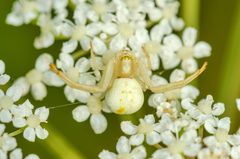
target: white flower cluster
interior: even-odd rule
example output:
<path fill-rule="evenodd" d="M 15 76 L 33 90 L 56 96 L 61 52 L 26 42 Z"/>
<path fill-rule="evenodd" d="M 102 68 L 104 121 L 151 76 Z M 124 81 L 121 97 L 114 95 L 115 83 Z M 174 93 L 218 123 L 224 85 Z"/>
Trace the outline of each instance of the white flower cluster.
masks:
<path fill-rule="evenodd" d="M 41 126 L 42 123 L 46 123 L 49 113 L 49 109 L 45 107 L 40 107 L 36 109 L 33 114 L 34 106 L 27 100 L 21 104 L 18 102 L 25 90 L 22 89 L 22 85 L 19 85 L 15 83 L 15 84 L 8 88 L 5 93 L 1 88 L 0 91 L 0 123 L 1 121 L 0 128 L 0 159 L 24 159 L 23 156 L 21 148 L 17 148 L 17 143 L 14 137 L 15 136 L 23 132 L 23 137 L 29 141 L 34 142 L 36 137 L 40 139 L 46 139 L 48 135 L 48 131 Z M 1 64 L 0 67 L 2 84 L 6 84 L 10 78 L 8 75 L 4 74 L 5 66 L 4 61 L 0 60 Z M 11 123 L 15 128 L 19 129 L 13 132 L 9 133 L 5 132 L 6 126 Z M 40 159 L 36 154 L 30 154 L 24 158 L 25 159 Z"/>
<path fill-rule="evenodd" d="M 166 158 L 171 159 L 196 158 L 200 159 L 211 158 L 216 158 L 229 159 L 227 158 L 239 159 L 240 153 L 240 130 L 233 134 L 229 134 L 230 126 L 230 117 L 225 117 L 223 118 L 219 117 L 224 111 L 224 104 L 218 103 L 213 104 L 213 97 L 209 95 L 204 99 L 200 100 L 197 105 L 193 104 L 193 100 L 189 98 L 182 99 L 178 106 L 171 101 L 160 103 L 156 108 L 157 115 L 159 113 L 157 107 L 161 107 L 162 112 L 161 115 L 154 116 L 153 114 L 147 115 L 142 119 L 138 120 L 140 121 L 138 125 L 133 124 L 131 121 L 125 121 L 121 122 L 121 130 L 129 137 L 122 136 L 118 141 L 116 148 L 118 153 L 117 155 L 104 149 L 99 155 L 99 158 L 104 159 L 132 158 L 139 159 L 147 158 L 146 152 L 145 143 L 150 146 L 156 147 L 157 150 L 151 155 L 151 159 L 164 159 Z M 206 136 L 203 136 L 203 132 L 210 133 Z M 131 152 L 131 146 L 135 148 Z"/>
<path fill-rule="evenodd" d="M 184 80 L 187 75 L 195 72 L 198 68 L 197 60 L 211 55 L 211 46 L 203 41 L 197 41 L 197 30 L 191 27 L 184 28 L 184 21 L 177 16 L 180 3 L 176 0 L 94 0 L 90 1 L 86 0 L 17 0 L 14 4 L 11 13 L 7 16 L 6 23 L 16 26 L 32 23 L 40 28 L 40 35 L 34 40 L 34 46 L 38 49 L 50 47 L 58 39 L 64 40 L 56 63 L 58 68 L 62 70 L 69 79 L 80 84 L 95 86 L 101 80 L 102 74 L 109 60 L 120 50 L 129 49 L 138 57 L 150 57 L 150 72 L 152 83 L 157 86 Z M 221 117 L 225 110 L 224 103 L 214 103 L 213 97 L 209 95 L 195 104 L 200 92 L 196 87 L 189 85 L 169 92 L 151 94 L 148 100 L 148 105 L 154 109 L 154 113 L 150 114 L 139 120 L 139 125 L 134 124 L 130 121 L 123 121 L 120 128 L 128 137 L 124 136 L 120 137 L 116 147 L 118 154 L 105 150 L 98 155 L 102 159 L 142 159 L 147 158 L 146 144 L 158 148 L 151 156 L 152 159 L 182 159 L 186 157 L 203 159 L 207 158 L 240 159 L 240 130 L 234 134 L 229 134 L 230 124 L 230 117 Z M 35 67 L 24 76 L 17 79 L 5 93 L 0 89 L 0 121 L 6 123 L 12 122 L 13 126 L 23 131 L 23 137 L 32 142 L 37 138 L 44 139 L 48 136 L 48 132 L 40 125 L 48 119 L 49 110 L 45 107 L 38 108 L 33 112 L 33 105 L 27 100 L 22 104 L 17 104 L 18 99 L 30 92 L 36 100 L 43 100 L 47 95 L 47 86 L 64 87 L 64 93 L 68 101 L 73 102 L 77 101 L 82 103 L 72 111 L 73 118 L 78 122 L 82 122 L 88 119 L 93 130 L 96 134 L 102 134 L 107 128 L 107 119 L 103 114 L 112 113 L 107 106 L 104 98 L 105 94 L 91 93 L 73 88 L 67 85 L 55 74 L 50 71 L 50 64 L 55 61 L 50 54 L 42 53 L 36 61 Z M 0 153 L 6 156 L 11 150 L 10 157 L 22 152 L 16 148 L 16 144 L 4 146 L 5 137 L 15 142 L 14 137 L 0 133 L 4 135 L 0 139 Z M 0 60 L 0 85 L 6 84 L 10 77 L 5 74 L 5 64 Z M 162 71 L 171 70 L 170 79 L 163 78 Z M 238 98 L 237 105 L 240 111 L 240 102 Z"/>
<path fill-rule="evenodd" d="M 54 62 L 53 61 L 53 57 L 49 54 L 45 53 L 42 53 L 37 59 L 35 63 L 35 68 L 29 71 L 24 77 L 20 77 L 14 82 L 13 86 L 15 86 L 19 87 L 22 91 L 22 96 L 27 95 L 31 90 L 31 93 L 33 96 L 35 100 L 43 100 L 47 95 L 47 89 L 46 85 L 50 86 L 54 86 L 59 87 L 64 85 L 63 81 L 57 77 L 57 75 L 50 71 L 49 68 L 50 63 Z"/>
<path fill-rule="evenodd" d="M 23 159 L 23 156 L 22 151 L 20 148 L 17 148 L 17 144 L 16 139 L 9 134 L 5 132 L 5 125 L 1 124 L 0 125 L 0 142 L 1 140 L 0 149 L 0 158 L 3 159 Z M 31 154 L 24 157 L 24 159 L 39 159 L 39 157 L 38 156 L 34 154 Z"/>
<path fill-rule="evenodd" d="M 181 40 L 173 31 L 181 31 L 184 26 L 183 20 L 177 16 L 178 10 L 180 5 L 177 0 L 123 0 L 111 0 L 113 1 L 101 0 L 88 1 L 82 0 L 74 0 L 70 1 L 64 0 L 19 0 L 14 3 L 13 9 L 6 19 L 8 23 L 14 25 L 20 25 L 32 22 L 39 26 L 41 31 L 41 36 L 37 37 L 34 43 L 36 48 L 41 48 L 48 47 L 53 44 L 54 39 L 62 38 L 68 40 L 62 44 L 61 54 L 74 52 L 77 49 L 88 51 L 91 47 L 96 54 L 101 56 L 109 52 L 115 52 L 127 47 L 140 56 L 143 52 L 143 48 L 148 53 L 152 63 L 152 69 L 157 70 L 160 66 L 161 61 L 164 69 L 171 69 L 181 64 L 182 69 L 187 73 L 193 73 L 198 67 L 195 58 L 201 58 L 210 56 L 211 48 L 206 42 L 196 42 L 197 37 L 197 33 L 196 29 L 189 27 L 185 29 Z M 66 7 L 71 6 L 72 10 L 70 12 Z M 69 19 L 69 14 L 73 14 L 73 18 Z"/>

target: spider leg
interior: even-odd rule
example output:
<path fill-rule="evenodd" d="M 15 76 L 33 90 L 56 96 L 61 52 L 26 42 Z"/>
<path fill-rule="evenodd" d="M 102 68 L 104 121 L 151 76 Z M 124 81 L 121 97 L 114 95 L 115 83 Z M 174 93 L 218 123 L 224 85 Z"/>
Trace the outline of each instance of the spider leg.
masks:
<path fill-rule="evenodd" d="M 142 46 L 142 48 L 145 58 L 146 56 L 147 62 L 147 66 L 149 70 L 151 70 L 152 64 L 150 58 L 150 57 L 144 46 Z"/>
<path fill-rule="evenodd" d="M 145 61 L 142 60 L 144 59 L 138 59 L 138 67 L 137 71 L 136 76 L 135 78 L 139 81 L 141 81 L 140 85 L 141 84 L 142 84 L 142 88 L 145 88 L 145 90 L 149 89 L 152 85 L 151 80 L 149 76 L 149 72 L 152 70 L 146 65 Z"/>
<path fill-rule="evenodd" d="M 113 79 L 114 63 L 114 61 L 112 60 L 110 60 L 107 65 L 104 71 L 100 82 L 95 86 L 88 85 L 82 84 L 75 82 L 68 78 L 68 76 L 63 72 L 58 69 L 54 63 L 50 64 L 50 67 L 51 71 L 55 72 L 66 84 L 73 88 L 89 92 L 94 93 L 101 93 L 106 91 L 109 85 Z"/>
<path fill-rule="evenodd" d="M 93 50 L 93 46 L 91 41 L 90 46 L 90 58 L 91 56 L 90 60 L 91 66 L 94 71 L 98 70 L 96 62 L 96 56 Z"/>
<path fill-rule="evenodd" d="M 158 93 L 165 92 L 180 88 L 185 86 L 191 82 L 195 79 L 201 74 L 203 73 L 206 68 L 207 64 L 207 62 L 205 62 L 200 69 L 199 69 L 194 73 L 185 79 L 177 82 L 170 83 L 165 85 L 155 86 L 151 86 L 149 89 L 153 92 Z"/>

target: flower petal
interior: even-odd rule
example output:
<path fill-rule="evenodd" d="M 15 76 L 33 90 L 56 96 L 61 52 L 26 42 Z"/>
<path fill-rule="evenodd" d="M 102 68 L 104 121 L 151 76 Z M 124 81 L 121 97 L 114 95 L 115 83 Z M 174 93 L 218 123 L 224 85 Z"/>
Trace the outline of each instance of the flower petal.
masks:
<path fill-rule="evenodd" d="M 207 57 L 211 55 L 211 50 L 212 50 L 210 45 L 208 43 L 201 41 L 202 42 L 198 42 L 194 47 L 194 57 L 199 58 Z"/>
<path fill-rule="evenodd" d="M 116 145 L 117 152 L 120 154 L 129 153 L 131 151 L 131 147 L 129 141 L 125 136 L 121 136 L 118 141 Z"/>
<path fill-rule="evenodd" d="M 129 140 L 131 145 L 138 146 L 136 145 L 141 145 L 143 143 L 144 139 L 144 135 L 142 134 L 135 134 L 137 135 L 132 135 Z"/>
<path fill-rule="evenodd" d="M 154 124 L 155 123 L 155 119 L 153 115 L 151 114 L 149 115 L 145 115 L 144 120 L 147 124 Z"/>
<path fill-rule="evenodd" d="M 10 76 L 6 74 L 2 75 L 0 73 L 0 85 L 4 85 L 10 80 Z"/>
<path fill-rule="evenodd" d="M 88 107 L 84 105 L 80 106 L 79 106 L 75 108 L 72 112 L 73 118 L 78 122 L 82 122 L 86 120 L 87 120 L 90 115 L 90 113 Z"/>
<path fill-rule="evenodd" d="M 39 126 L 35 129 L 36 131 L 36 135 L 38 138 L 43 140 L 47 138 L 49 133 L 48 132 L 48 131 L 40 126 Z"/>
<path fill-rule="evenodd" d="M 216 128 L 215 128 L 217 125 L 216 121 L 212 118 L 208 119 L 207 119 L 204 124 L 204 129 L 205 127 L 206 131 L 212 134 L 214 134 L 214 133 L 216 130 Z"/>
<path fill-rule="evenodd" d="M 8 109 L 2 109 L 0 112 L 0 121 L 6 123 L 7 123 L 11 122 L 12 118 L 12 115 Z"/>
<path fill-rule="evenodd" d="M 182 62 L 181 66 L 184 71 L 188 74 L 194 73 L 197 69 L 198 67 L 198 65 L 195 59 L 191 58 L 187 58 L 189 59 L 184 59 Z"/>
<path fill-rule="evenodd" d="M 49 109 L 45 107 L 40 107 L 36 109 L 35 112 L 35 116 L 36 114 L 39 118 L 41 122 L 46 122 L 47 119 L 49 115 Z"/>
<path fill-rule="evenodd" d="M 164 45 L 169 47 L 173 50 L 176 51 L 182 47 L 182 43 L 180 39 L 177 35 L 173 34 L 169 34 L 171 35 L 166 36 L 163 40 Z"/>
<path fill-rule="evenodd" d="M 12 121 L 13 122 L 13 126 L 17 128 L 20 128 L 25 126 L 26 124 L 26 119 L 19 117 L 14 118 L 16 117 L 14 117 Z"/>
<path fill-rule="evenodd" d="M 175 69 L 174 72 L 173 70 L 170 76 L 170 82 L 177 82 L 185 79 L 185 72 L 183 70 L 179 69 Z"/>
<path fill-rule="evenodd" d="M 137 126 L 134 125 L 134 123 L 133 125 L 131 121 L 122 121 L 121 124 L 121 129 L 125 134 L 130 135 L 136 134 L 137 130 Z"/>
<path fill-rule="evenodd" d="M 185 46 L 191 46 L 189 47 L 193 46 L 196 41 L 197 35 L 197 30 L 195 28 L 189 27 L 185 29 L 183 33 L 183 41 Z"/>
<path fill-rule="evenodd" d="M 213 105 L 213 108 L 212 113 L 214 116 L 218 116 L 224 113 L 225 109 L 225 107 L 223 103 L 217 103 Z"/>
<path fill-rule="evenodd" d="M 47 71 L 43 73 L 43 80 L 46 85 L 51 86 L 60 87 L 64 85 L 66 83 L 64 82 L 63 81 L 61 78 L 60 79 L 58 75 L 51 71 Z"/>
<path fill-rule="evenodd" d="M 221 119 L 218 121 L 218 128 L 220 128 L 226 130 L 228 132 L 230 129 L 230 118 L 229 117 L 225 117 Z"/>
<path fill-rule="evenodd" d="M 97 156 L 101 159 L 116 159 L 117 155 L 116 157 L 116 154 L 113 153 L 106 150 L 101 151 L 103 152 L 99 152 L 101 153 Z"/>
<path fill-rule="evenodd" d="M 81 73 L 87 72 L 90 68 L 92 66 L 90 64 L 90 60 L 85 57 L 81 57 L 83 58 L 79 58 L 76 63 L 75 65 L 76 69 L 77 67 L 79 71 Z"/>
<path fill-rule="evenodd" d="M 90 122 L 91 126 L 96 134 L 100 134 L 104 132 L 106 130 L 107 126 L 107 121 L 104 115 L 100 114 L 93 114 L 90 118 Z"/>
<path fill-rule="evenodd" d="M 22 159 L 23 157 L 22 150 L 19 148 L 16 149 L 10 153 L 10 159 Z"/>
<path fill-rule="evenodd" d="M 4 132 L 6 127 L 5 125 L 0 123 L 0 135 L 1 137 Z"/>
<path fill-rule="evenodd" d="M 28 127 L 24 130 L 23 134 L 24 138 L 31 142 L 34 142 L 36 137 L 35 133 L 34 128 Z"/>
<path fill-rule="evenodd" d="M 49 70 L 49 66 L 52 62 L 53 64 L 53 58 L 50 54 L 44 53 L 45 54 L 41 54 L 37 59 L 35 63 L 35 68 L 40 71 L 43 72 Z"/>
<path fill-rule="evenodd" d="M 161 133 L 161 137 L 164 144 L 169 145 L 174 142 L 176 141 L 176 139 L 174 135 L 169 131 L 164 131 L 166 132 Z"/>
<path fill-rule="evenodd" d="M 33 84 L 31 90 L 31 92 L 35 100 L 40 100 L 40 101 L 44 99 L 47 95 L 47 89 L 45 85 L 43 83 L 39 82 L 40 83 Z"/>
<path fill-rule="evenodd" d="M 4 61 L 0 60 L 0 75 L 4 74 L 5 72 L 5 65 Z"/>
<path fill-rule="evenodd" d="M 143 146 L 139 146 L 135 148 L 134 148 L 131 153 L 131 157 L 134 159 L 145 159 L 147 155 L 146 150 Z"/>
<path fill-rule="evenodd" d="M 14 102 L 18 101 L 21 97 L 22 96 L 22 92 L 20 88 L 21 87 L 14 86 L 14 85 L 10 87 L 9 87 L 6 93 L 7 96 L 11 97 Z"/>
<path fill-rule="evenodd" d="M 41 159 L 35 154 L 30 154 L 23 159 Z"/>
<path fill-rule="evenodd" d="M 76 49 L 78 45 L 78 41 L 72 39 L 68 41 L 63 43 L 63 45 L 61 51 L 63 53 L 72 53 L 75 49 L 76 51 Z"/>
<path fill-rule="evenodd" d="M 161 135 L 158 133 L 154 131 L 151 132 L 146 134 L 146 141 L 149 145 L 153 145 L 159 143 L 161 140 Z"/>
<path fill-rule="evenodd" d="M 105 43 L 100 39 L 96 37 L 95 37 L 92 42 L 92 45 L 94 53 L 96 53 L 98 55 L 103 55 L 107 50 Z"/>
<path fill-rule="evenodd" d="M 127 40 L 122 37 L 123 36 L 117 35 L 114 37 L 113 38 L 110 43 L 110 50 L 113 51 L 118 51 L 124 48 L 124 46 L 125 48 L 127 44 Z"/>
<path fill-rule="evenodd" d="M 45 48 L 49 47 L 50 46 L 54 43 L 54 35 L 53 37 L 52 33 L 42 33 L 40 36 L 35 38 L 34 43 L 34 47 L 38 49 Z"/>

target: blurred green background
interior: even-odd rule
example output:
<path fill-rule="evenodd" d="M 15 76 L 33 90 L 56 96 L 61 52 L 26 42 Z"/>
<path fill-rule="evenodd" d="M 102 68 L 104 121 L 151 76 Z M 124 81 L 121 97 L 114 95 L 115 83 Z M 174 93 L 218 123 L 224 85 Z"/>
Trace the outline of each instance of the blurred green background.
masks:
<path fill-rule="evenodd" d="M 209 42 L 213 49 L 211 58 L 205 59 L 209 64 L 206 72 L 198 79 L 198 84 L 202 97 L 208 94 L 213 94 L 215 100 L 226 104 L 226 114 L 232 117 L 232 130 L 236 130 L 239 126 L 240 115 L 236 108 L 235 99 L 240 96 L 240 0 L 182 0 L 180 14 L 185 19 L 188 26 L 193 26 L 199 28 L 199 40 L 203 40 Z M 46 141 L 39 141 L 32 143 L 23 140 L 21 134 L 17 137 L 19 146 L 22 147 L 25 154 L 31 153 L 35 153 L 44 159 L 80 159 L 84 156 L 86 158 L 97 158 L 98 153 L 104 148 L 110 150 L 115 151 L 115 144 L 121 133 L 119 126 L 119 117 L 115 115 L 107 115 L 109 125 L 107 130 L 104 134 L 98 135 L 94 134 L 90 127 L 89 122 L 81 123 L 77 123 L 72 119 L 71 112 L 74 106 L 58 109 L 54 109 L 50 111 L 49 125 L 50 135 Z M 0 58 L 6 62 L 7 73 L 14 79 L 21 76 L 34 67 L 35 60 L 40 53 L 46 52 L 50 53 L 56 57 L 60 50 L 61 46 L 61 42 L 57 42 L 53 47 L 47 49 L 37 50 L 33 47 L 33 40 L 39 33 L 39 28 L 29 25 L 18 27 L 9 26 L 5 24 L 5 20 L 7 13 L 11 11 L 13 0 L 0 0 Z M 45 105 L 49 107 L 68 103 L 65 99 L 61 89 L 53 88 L 49 88 L 47 98 L 40 102 L 35 102 L 30 96 L 31 102 L 37 106 Z M 127 116 L 123 118 L 131 118 L 131 116 Z M 140 113 L 134 116 L 140 116 Z"/>

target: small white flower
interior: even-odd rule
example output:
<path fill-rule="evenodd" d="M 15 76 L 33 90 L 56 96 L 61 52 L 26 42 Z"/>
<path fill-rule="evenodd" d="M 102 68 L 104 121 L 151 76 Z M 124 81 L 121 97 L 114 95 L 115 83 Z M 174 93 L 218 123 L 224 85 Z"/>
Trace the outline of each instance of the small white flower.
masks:
<path fill-rule="evenodd" d="M 198 102 L 197 106 L 193 104 L 191 99 L 187 98 L 183 99 L 181 103 L 182 103 L 182 107 L 187 110 L 188 114 L 193 118 L 197 120 L 199 121 L 197 122 L 203 123 L 208 119 L 210 119 L 216 116 L 219 116 L 224 113 L 225 109 L 224 104 L 222 103 L 217 103 L 213 104 L 214 101 L 212 96 L 210 95 L 209 95 L 205 98 L 207 99 L 203 99 Z"/>
<path fill-rule="evenodd" d="M 156 3 L 161 10 L 162 20 L 163 22 L 163 20 L 167 20 L 169 24 L 170 24 L 173 29 L 178 31 L 182 29 L 184 26 L 184 21 L 180 18 L 177 17 L 178 10 L 180 5 L 179 1 L 174 0 L 172 1 L 160 0 L 156 0 Z"/>
<path fill-rule="evenodd" d="M 18 106 L 13 108 L 12 111 L 13 117 L 12 122 L 14 127 L 19 128 L 26 126 L 26 118 L 24 117 L 29 116 L 32 114 L 32 109 L 34 108 L 32 104 L 28 101 L 30 100 L 26 100 L 23 104 L 18 105 Z"/>
<path fill-rule="evenodd" d="M 12 120 L 12 109 L 14 109 L 16 107 L 15 102 L 19 100 L 22 94 L 20 89 L 14 86 L 11 87 L 7 89 L 6 95 L 0 88 L 0 121 L 6 123 L 11 122 Z"/>
<path fill-rule="evenodd" d="M 216 153 L 218 153 L 218 155 L 225 154 L 230 154 L 231 148 L 230 144 L 232 143 L 232 139 L 230 135 L 228 134 L 230 129 L 230 119 L 227 117 L 221 119 L 220 120 L 216 118 L 212 119 L 208 119 L 205 123 L 205 128 L 210 134 L 214 134 L 209 136 L 208 136 L 203 139 L 204 144 L 212 151 Z"/>
<path fill-rule="evenodd" d="M 106 150 L 104 150 L 100 153 L 98 157 L 101 159 L 145 159 L 146 157 L 146 149 L 142 146 L 135 147 L 135 148 L 131 150 L 131 146 L 129 141 L 126 137 L 122 136 L 123 137 L 120 137 L 116 145 L 117 154 L 114 153 Z"/>
<path fill-rule="evenodd" d="M 182 42 L 181 40 L 177 35 L 173 34 L 168 35 L 164 38 L 163 42 L 168 50 L 168 52 L 170 52 L 174 58 L 173 57 L 173 61 L 177 61 L 182 60 L 181 66 L 184 71 L 189 74 L 194 72 L 197 70 L 198 66 L 196 61 L 195 58 L 199 59 L 200 58 L 207 57 L 211 55 L 211 48 L 209 44 L 205 42 L 201 41 L 196 43 L 197 37 L 197 33 L 196 29 L 192 28 L 186 28 L 183 33 Z M 175 66 L 173 64 L 174 68 L 176 66 L 179 64 L 175 62 Z"/>
<path fill-rule="evenodd" d="M 125 121 L 121 122 L 121 128 L 124 133 L 128 135 L 131 135 L 130 140 L 131 145 L 141 145 L 143 142 L 145 137 L 146 137 L 146 141 L 149 145 L 153 145 L 158 143 L 161 141 L 161 137 L 159 133 L 159 131 L 160 131 L 157 123 L 155 123 L 155 120 L 153 115 L 146 115 L 144 119 L 140 119 L 140 123 L 138 126 L 134 125 L 129 121 Z"/>
<path fill-rule="evenodd" d="M 4 85 L 10 80 L 10 76 L 6 74 L 5 73 L 5 64 L 1 59 L 0 62 L 0 85 Z"/>
<path fill-rule="evenodd" d="M 68 37 L 71 38 L 67 41 L 63 43 L 62 50 L 61 48 L 62 53 L 71 53 L 77 49 L 78 43 L 80 43 L 82 50 L 86 51 L 90 49 L 90 45 L 91 41 L 94 41 L 94 45 L 92 46 L 97 45 L 93 48 L 96 54 L 101 54 L 105 52 L 106 50 L 106 46 L 104 42 L 99 38 L 97 38 L 97 34 L 99 34 L 101 30 L 101 23 L 97 22 L 93 22 L 89 24 L 86 24 L 86 21 L 81 22 L 76 20 L 74 25 L 72 22 L 68 21 L 70 27 L 68 29 L 69 34 Z"/>
<path fill-rule="evenodd" d="M 111 23 L 113 24 L 108 27 L 111 27 L 111 30 L 115 30 L 109 45 L 110 50 L 113 51 L 118 51 L 122 49 L 127 47 L 128 45 L 132 47 L 134 51 L 136 47 L 137 46 L 141 45 L 141 43 L 145 42 L 146 36 L 146 29 L 144 28 L 146 25 L 146 21 L 144 20 L 144 16 L 140 14 L 135 14 L 133 15 L 130 10 L 127 9 L 121 1 L 117 1 L 119 2 L 118 8 L 117 6 L 116 16 L 114 22 L 116 23 Z M 105 28 L 103 31 L 106 30 Z M 140 47 L 139 49 L 136 50 L 140 50 Z"/>
<path fill-rule="evenodd" d="M 168 131 L 161 133 L 163 143 L 168 147 L 155 151 L 152 156 L 152 159 L 163 159 L 167 158 L 172 159 L 182 159 L 182 155 L 180 154 L 184 154 L 184 156 L 193 157 L 195 157 L 200 149 L 201 148 L 201 144 L 199 142 L 196 130 L 188 130 L 181 135 L 180 138 L 174 136 L 172 132 Z"/>
<path fill-rule="evenodd" d="M 149 107 L 150 106 L 159 109 L 160 112 L 159 116 L 161 111 L 164 111 L 164 107 L 168 109 L 168 112 L 170 107 L 172 113 L 176 115 L 177 111 L 176 106 L 179 105 L 178 99 L 187 99 L 185 98 L 195 99 L 199 94 L 199 90 L 196 88 L 190 85 L 188 85 L 180 89 L 176 89 L 174 90 L 162 93 L 157 93 L 151 94 L 148 100 Z M 179 69 L 174 69 L 170 76 L 170 82 L 175 82 L 180 81 L 185 79 L 185 73 L 184 71 Z M 152 83 L 155 85 L 164 85 L 168 83 L 168 81 L 160 76 L 154 75 L 152 77 Z"/>
<path fill-rule="evenodd" d="M 106 130 L 107 126 L 107 120 L 103 114 L 102 115 L 103 105 L 99 98 L 94 96 L 91 96 L 88 98 L 87 105 L 82 105 L 75 108 L 72 113 L 73 117 L 77 122 L 81 122 L 86 121 L 91 115 L 90 119 L 90 123 L 92 128 L 96 134 L 100 134 L 104 132 Z"/>
<path fill-rule="evenodd" d="M 73 58 L 70 54 L 62 53 L 61 52 L 59 60 L 57 62 L 57 66 L 62 69 L 71 80 L 81 83 L 81 84 L 94 85 L 96 84 L 96 80 L 95 76 L 92 75 L 92 73 L 88 72 L 90 70 L 91 66 L 90 60 L 84 57 L 81 58 L 77 60 L 77 61 L 74 65 L 74 61 Z M 88 98 L 89 98 L 90 94 L 89 92 L 84 91 L 72 88 L 68 86 L 67 85 L 64 89 L 64 93 L 66 97 L 70 102 L 75 102 L 73 101 L 77 100 L 81 102 L 86 103 Z"/>
<path fill-rule="evenodd" d="M 114 10 L 110 3 L 109 4 L 108 0 L 93 0 L 91 5 L 87 12 L 86 13 L 87 18 L 92 21 L 96 22 L 97 21 L 110 21 L 112 19 L 113 15 L 111 12 L 115 11 Z"/>
<path fill-rule="evenodd" d="M 0 125 L 0 142 L 1 140 L 0 149 L 0 157 L 4 157 L 2 158 L 7 159 L 7 153 L 10 151 L 14 150 L 16 147 L 17 146 L 16 139 L 10 136 L 6 133 L 4 133 L 5 129 L 5 125 L 1 124 Z"/>
<path fill-rule="evenodd" d="M 27 24 L 29 23 L 36 18 L 38 13 L 37 12 L 37 3 L 33 1 L 25 0 L 21 0 L 23 1 L 16 1 L 13 6 L 12 12 L 9 14 L 8 15 L 6 20 L 8 24 L 15 25 L 13 26 L 18 26 L 23 24 Z"/>
<path fill-rule="evenodd" d="M 174 102 L 168 103 L 170 102 L 164 102 L 160 104 L 161 105 L 157 107 L 157 111 L 156 113 L 159 118 L 164 114 L 167 114 L 173 118 L 177 118 L 179 111 L 175 105 L 177 104 Z"/>
<path fill-rule="evenodd" d="M 208 148 L 204 148 L 200 150 L 198 154 L 198 159 L 204 159 L 208 158 L 213 159 L 221 157 L 219 158 L 223 159 L 229 159 L 230 157 L 228 153 L 227 155 L 227 153 L 220 150 L 214 151 Z"/>
<path fill-rule="evenodd" d="M 49 109 L 45 107 L 40 107 L 35 110 L 33 114 L 33 109 L 34 107 L 27 99 L 24 103 L 15 109 L 13 111 L 14 118 L 13 121 L 14 126 L 19 128 L 24 127 L 23 137 L 29 141 L 34 142 L 36 137 L 36 136 L 40 139 L 46 139 L 48 135 L 48 131 L 41 126 L 42 123 L 47 123 L 47 121 L 49 114 Z"/>
<path fill-rule="evenodd" d="M 9 155 L 10 159 L 23 159 L 23 158 L 22 150 L 20 148 L 16 148 L 16 149 L 12 151 Z M 26 155 L 28 156 L 24 157 L 24 159 L 39 159 L 39 157 L 38 156 L 34 154 L 29 154 L 31 155 Z"/>
<path fill-rule="evenodd" d="M 25 78 L 29 86 L 27 87 L 31 87 L 31 92 L 35 100 L 43 100 L 47 95 L 47 88 L 44 84 L 48 84 L 56 86 L 61 86 L 64 84 L 63 81 L 61 81 L 57 75 L 55 75 L 51 72 L 50 71 L 49 65 L 52 63 L 53 63 L 53 59 L 51 55 L 45 53 L 45 54 L 40 55 L 37 59 L 35 64 L 35 68 L 31 70 L 26 74 Z"/>

